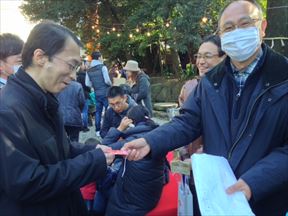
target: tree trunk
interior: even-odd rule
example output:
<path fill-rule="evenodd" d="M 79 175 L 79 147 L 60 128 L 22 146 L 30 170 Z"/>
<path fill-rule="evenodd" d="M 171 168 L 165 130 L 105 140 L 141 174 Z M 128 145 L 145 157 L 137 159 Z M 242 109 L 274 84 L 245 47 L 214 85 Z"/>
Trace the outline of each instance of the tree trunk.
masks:
<path fill-rule="evenodd" d="M 268 39 L 265 41 L 268 45 L 273 46 L 273 49 L 282 54 L 286 56 L 288 56 L 288 40 L 286 39 L 280 39 L 268 40 L 270 38 L 284 37 L 288 38 L 288 1 L 286 0 L 267 0 L 267 18 L 268 24 L 266 32 L 266 38 Z"/>

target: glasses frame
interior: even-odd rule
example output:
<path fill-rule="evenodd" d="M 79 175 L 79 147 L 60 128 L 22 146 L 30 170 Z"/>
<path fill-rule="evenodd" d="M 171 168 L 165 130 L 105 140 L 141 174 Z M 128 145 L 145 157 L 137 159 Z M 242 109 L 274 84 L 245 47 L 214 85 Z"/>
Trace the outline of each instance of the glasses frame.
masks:
<path fill-rule="evenodd" d="M 53 56 L 53 58 L 55 58 L 65 63 L 69 66 L 69 69 L 73 72 L 78 72 L 80 70 L 81 64 L 81 63 L 77 65 L 74 65 L 63 59 L 57 56 Z"/>
<path fill-rule="evenodd" d="M 207 59 L 211 59 L 215 57 L 216 56 L 220 57 L 219 56 L 219 53 L 215 54 L 207 55 L 208 53 L 201 55 L 203 54 L 196 53 L 198 54 L 194 54 L 194 58 L 197 60 L 200 60 L 202 57 L 206 62 Z"/>
<path fill-rule="evenodd" d="M 249 19 L 247 17 L 247 21 L 249 20 L 249 23 L 245 24 L 241 23 L 243 24 L 239 23 L 235 24 L 231 24 L 231 29 L 227 30 L 228 29 L 224 30 L 226 29 L 223 30 L 223 28 L 219 27 L 218 32 L 219 34 L 223 34 L 231 32 L 235 30 L 236 29 L 243 29 L 248 28 L 254 26 L 258 22 L 263 20 L 260 18 L 253 18 L 249 17 Z M 242 21 L 244 20 L 245 22 L 245 19 L 242 19 Z"/>

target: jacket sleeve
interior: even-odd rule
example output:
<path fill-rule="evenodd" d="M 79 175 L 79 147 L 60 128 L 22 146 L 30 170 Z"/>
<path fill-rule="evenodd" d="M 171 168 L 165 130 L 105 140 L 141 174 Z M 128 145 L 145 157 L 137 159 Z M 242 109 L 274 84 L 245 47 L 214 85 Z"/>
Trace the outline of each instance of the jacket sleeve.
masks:
<path fill-rule="evenodd" d="M 114 127 L 111 127 L 103 140 L 102 139 L 102 144 L 105 145 L 109 145 L 110 147 L 110 143 L 111 144 L 118 141 L 122 134 L 123 133 Z"/>
<path fill-rule="evenodd" d="M 48 199 L 52 199 L 59 195 L 68 194 L 72 191 L 78 190 L 81 186 L 105 176 L 107 167 L 106 163 L 106 159 L 102 150 L 96 149 L 79 155 L 74 158 L 60 161 L 54 164 L 43 164 L 39 158 L 34 146 L 30 143 L 28 138 L 25 133 L 26 128 L 25 128 L 18 117 L 10 110 L 1 110 L 0 115 L 0 188 L 9 197 L 22 202 L 34 203 L 44 201 Z"/>
<path fill-rule="evenodd" d="M 179 147 L 187 145 L 192 142 L 202 134 L 201 108 L 201 101 L 199 96 L 201 91 L 201 87 L 197 86 L 196 90 L 192 92 L 185 103 L 183 104 L 180 115 L 173 118 L 170 122 L 163 125 L 150 132 L 144 136 L 144 138 L 150 146 L 151 150 L 151 154 L 152 158 L 163 157 L 170 151 Z"/>
<path fill-rule="evenodd" d="M 136 98 L 136 102 L 139 103 L 139 102 L 147 97 L 149 90 L 150 92 L 149 86 L 150 88 L 150 83 L 148 79 L 144 77 L 142 77 L 139 79 L 139 83 L 136 84 L 140 86 L 138 87 L 139 91 Z"/>
<path fill-rule="evenodd" d="M 285 143 L 287 144 L 280 148 L 275 149 L 274 151 L 269 154 L 264 158 L 256 163 L 256 164 L 240 177 L 248 184 L 252 192 L 252 197 L 255 202 L 267 196 L 271 193 L 277 191 L 283 187 L 288 185 L 288 142 Z"/>
<path fill-rule="evenodd" d="M 97 144 L 99 143 L 91 144 L 84 144 L 76 142 L 71 142 L 70 145 L 70 158 L 73 158 L 88 151 L 90 151 L 96 148 L 96 144 Z"/>
<path fill-rule="evenodd" d="M 82 110 L 85 104 L 85 97 L 83 88 L 80 83 L 79 88 L 78 96 L 79 102 L 79 107 L 82 112 Z"/>
<path fill-rule="evenodd" d="M 112 86 L 112 83 L 110 79 L 107 67 L 104 65 L 103 64 L 102 70 L 102 74 L 105 82 L 108 86 Z"/>
<path fill-rule="evenodd" d="M 100 131 L 100 135 L 102 139 L 105 138 L 105 137 L 107 134 L 111 126 L 110 123 L 113 120 L 109 117 L 111 116 L 110 108 L 107 108 L 109 109 L 105 112 L 102 124 Z"/>

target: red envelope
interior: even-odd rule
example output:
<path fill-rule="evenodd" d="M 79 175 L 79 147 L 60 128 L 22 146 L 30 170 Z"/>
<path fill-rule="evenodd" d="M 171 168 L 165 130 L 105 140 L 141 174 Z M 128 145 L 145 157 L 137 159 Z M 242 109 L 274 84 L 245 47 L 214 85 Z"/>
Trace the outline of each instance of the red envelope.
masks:
<path fill-rule="evenodd" d="M 123 156 L 127 156 L 128 154 L 128 152 L 124 150 L 114 150 L 112 149 L 108 151 L 110 153 L 116 155 Z"/>

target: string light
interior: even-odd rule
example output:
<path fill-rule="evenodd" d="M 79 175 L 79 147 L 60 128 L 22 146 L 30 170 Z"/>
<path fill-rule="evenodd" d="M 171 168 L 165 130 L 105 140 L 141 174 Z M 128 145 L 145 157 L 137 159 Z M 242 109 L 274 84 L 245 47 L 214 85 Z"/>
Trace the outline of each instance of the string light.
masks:
<path fill-rule="evenodd" d="M 136 32 L 139 33 L 140 29 L 139 31 L 139 28 L 136 28 Z"/>
<path fill-rule="evenodd" d="M 100 30 L 98 29 L 95 31 L 98 33 L 100 33 Z"/>
<path fill-rule="evenodd" d="M 96 26 L 92 26 L 92 29 L 96 28 L 94 27 Z"/>
<path fill-rule="evenodd" d="M 152 35 L 151 34 L 150 32 L 147 32 L 147 35 L 148 37 Z"/>
<path fill-rule="evenodd" d="M 165 25 L 167 28 L 171 25 L 167 22 Z"/>
<path fill-rule="evenodd" d="M 132 38 L 133 36 L 133 34 L 129 34 L 129 38 Z"/>
<path fill-rule="evenodd" d="M 203 23 L 207 23 L 208 19 L 207 17 L 203 17 L 202 20 Z"/>
<path fill-rule="evenodd" d="M 116 31 L 116 28 L 114 27 L 113 26 L 112 31 Z"/>
<path fill-rule="evenodd" d="M 122 35 L 119 33 L 117 33 L 117 37 L 120 37 Z"/>
<path fill-rule="evenodd" d="M 107 32 L 108 36 L 110 33 L 108 30 Z"/>

